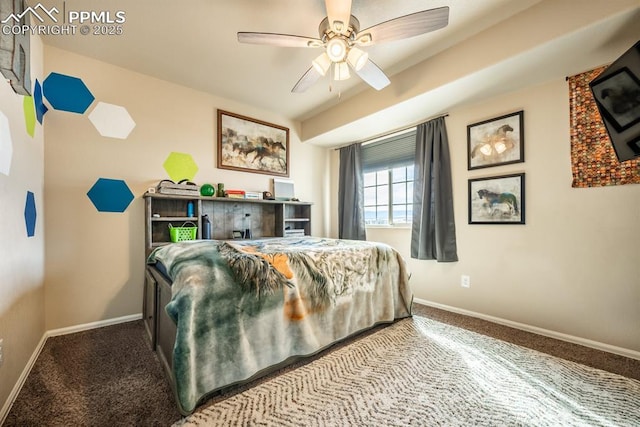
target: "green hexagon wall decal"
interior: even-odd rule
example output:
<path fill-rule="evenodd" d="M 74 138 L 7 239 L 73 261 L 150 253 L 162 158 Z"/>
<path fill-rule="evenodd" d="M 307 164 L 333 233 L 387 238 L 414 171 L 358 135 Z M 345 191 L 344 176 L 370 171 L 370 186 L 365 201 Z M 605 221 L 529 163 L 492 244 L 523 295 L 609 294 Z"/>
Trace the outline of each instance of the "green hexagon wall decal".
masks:
<path fill-rule="evenodd" d="M 30 96 L 24 96 L 23 101 L 23 107 L 26 129 L 27 133 L 32 137 L 34 137 L 35 131 L 36 115 L 36 111 L 34 103 L 34 98 Z"/>
<path fill-rule="evenodd" d="M 198 167 L 190 154 L 174 152 L 172 152 L 167 158 L 163 165 L 169 176 L 174 182 L 177 182 L 184 179 L 192 180 L 198 171 Z"/>

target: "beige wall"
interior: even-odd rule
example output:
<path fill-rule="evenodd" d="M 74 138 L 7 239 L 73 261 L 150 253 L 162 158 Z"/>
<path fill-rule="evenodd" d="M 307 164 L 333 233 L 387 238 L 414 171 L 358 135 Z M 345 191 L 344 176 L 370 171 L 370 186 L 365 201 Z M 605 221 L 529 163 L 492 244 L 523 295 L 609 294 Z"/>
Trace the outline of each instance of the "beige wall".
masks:
<path fill-rule="evenodd" d="M 82 78 L 97 99 L 84 115 L 53 111 L 48 114 L 45 126 L 47 132 L 45 178 L 47 215 L 46 220 L 46 326 L 49 330 L 140 313 L 142 306 L 142 292 L 144 261 L 144 219 L 142 193 L 168 176 L 162 165 L 172 151 L 190 153 L 200 168 L 194 179 L 198 183 L 225 183 L 226 187 L 260 191 L 270 189 L 271 176 L 216 169 L 216 109 L 223 109 L 290 128 L 291 176 L 295 184 L 297 197 L 302 200 L 314 202 L 312 232 L 316 235 L 325 235 L 324 201 L 318 188 L 323 188 L 327 161 L 326 150 L 299 142 L 299 124 L 265 111 L 206 94 L 47 46 L 45 50 L 46 73 L 53 71 Z M 88 119 L 88 115 L 98 101 L 125 106 L 137 125 L 127 140 L 102 138 Z M 95 182 L 101 177 L 125 180 L 136 198 L 124 213 L 99 213 L 85 194 Z"/>
<path fill-rule="evenodd" d="M 13 146 L 13 156 L 9 175 L 0 174 L 0 337 L 3 341 L 4 362 L 0 369 L 0 422 L 3 415 L 3 407 L 44 333 L 44 216 L 43 193 L 44 157 L 43 128 L 37 123 L 33 138 L 26 132 L 23 104 L 24 97 L 15 93 L 4 78 L 0 78 L 0 110 L 9 120 Z M 24 215 L 24 210 L 27 191 L 34 193 L 37 212 L 35 235 L 27 238 Z M 31 38 L 31 65 L 32 85 L 37 77 L 42 83 L 42 44 L 39 38 Z"/>
<path fill-rule="evenodd" d="M 411 284 L 417 298 L 634 351 L 640 351 L 640 267 L 637 244 L 640 239 L 640 184 L 601 188 L 575 189 L 571 187 L 568 87 L 564 79 L 515 92 L 477 104 L 451 110 L 446 120 L 451 152 L 456 228 L 459 262 L 443 263 L 410 259 L 410 229 L 367 229 L 368 239 L 390 243 L 405 256 L 412 274 Z M 468 171 L 466 157 L 466 125 L 519 110 L 524 110 L 525 140 L 525 163 Z M 499 175 L 514 172 L 526 172 L 526 225 L 468 225 L 467 187 L 469 178 Z M 471 276 L 471 288 L 460 287 L 461 274 Z M 339 158 L 333 153 L 331 168 L 336 170 Z M 332 219 L 332 235 L 338 234 L 335 215 Z"/>

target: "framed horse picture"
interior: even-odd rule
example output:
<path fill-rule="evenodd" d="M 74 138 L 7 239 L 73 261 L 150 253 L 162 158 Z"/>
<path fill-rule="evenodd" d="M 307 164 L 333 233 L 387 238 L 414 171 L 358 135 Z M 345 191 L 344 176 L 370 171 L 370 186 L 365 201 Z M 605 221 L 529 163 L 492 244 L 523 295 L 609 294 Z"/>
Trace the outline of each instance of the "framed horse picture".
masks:
<path fill-rule="evenodd" d="M 468 180 L 469 216 L 469 224 L 525 224 L 525 173 L 473 179 Z"/>
<path fill-rule="evenodd" d="M 467 126 L 468 154 L 468 170 L 483 168 L 514 163 L 524 162 L 524 111 L 520 111 L 473 124 Z"/>
<path fill-rule="evenodd" d="M 218 137 L 217 162 L 217 168 L 226 169 L 289 177 L 289 129 L 281 126 L 221 110 L 217 110 L 217 133 Z"/>

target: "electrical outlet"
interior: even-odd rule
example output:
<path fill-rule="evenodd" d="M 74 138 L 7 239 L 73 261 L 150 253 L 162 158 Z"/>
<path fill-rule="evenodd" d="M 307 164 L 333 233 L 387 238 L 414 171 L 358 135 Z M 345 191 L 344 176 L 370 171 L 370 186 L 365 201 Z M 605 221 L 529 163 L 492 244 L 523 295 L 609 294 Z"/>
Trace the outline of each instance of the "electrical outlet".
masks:
<path fill-rule="evenodd" d="M 466 275 L 462 275 L 461 278 L 461 286 L 465 288 L 469 288 L 470 286 L 470 276 Z"/>
<path fill-rule="evenodd" d="M 0 368 L 2 365 L 4 360 L 3 355 L 3 339 L 0 339 Z"/>

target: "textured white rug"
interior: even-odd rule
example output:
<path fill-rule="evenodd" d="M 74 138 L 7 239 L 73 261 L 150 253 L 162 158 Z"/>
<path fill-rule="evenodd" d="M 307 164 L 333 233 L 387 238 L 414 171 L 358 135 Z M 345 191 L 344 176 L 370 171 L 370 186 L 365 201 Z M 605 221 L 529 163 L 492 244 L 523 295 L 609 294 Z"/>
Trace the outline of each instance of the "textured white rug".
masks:
<path fill-rule="evenodd" d="M 405 426 L 409 425 L 486 426 L 640 426 L 640 381 L 631 379 L 575 363 L 432 320 L 416 316 L 401 321 L 306 364 L 192 414 L 173 426 Z"/>

